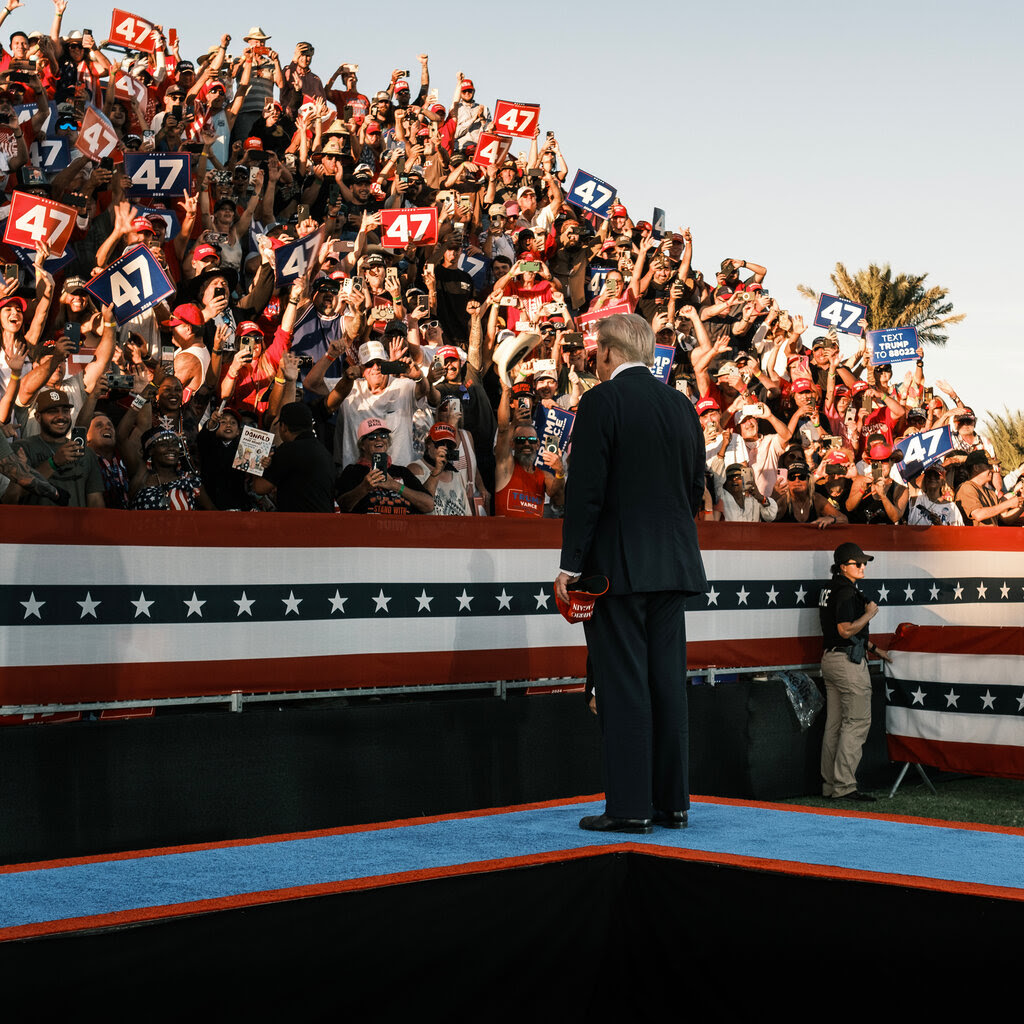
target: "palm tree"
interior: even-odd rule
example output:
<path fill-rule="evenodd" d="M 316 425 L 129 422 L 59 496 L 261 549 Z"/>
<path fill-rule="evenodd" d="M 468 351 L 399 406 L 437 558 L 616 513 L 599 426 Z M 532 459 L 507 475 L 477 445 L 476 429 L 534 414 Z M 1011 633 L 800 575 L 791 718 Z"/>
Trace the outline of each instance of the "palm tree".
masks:
<path fill-rule="evenodd" d="M 842 263 L 837 263 L 834 272 L 830 275 L 834 294 L 866 306 L 869 329 L 892 327 L 916 327 L 920 342 L 943 346 L 949 338 L 943 329 L 964 320 L 965 314 L 952 314 L 953 304 L 946 300 L 948 290 L 937 286 L 925 289 L 924 282 L 928 274 L 916 275 L 900 274 L 894 277 L 888 264 L 882 267 L 872 264 L 865 270 L 858 271 L 852 276 Z M 817 303 L 818 293 L 805 285 L 798 285 L 798 292 Z"/>
<path fill-rule="evenodd" d="M 1004 406 L 1004 414 L 991 413 L 987 419 L 985 433 L 1002 465 L 1004 472 L 1008 472 L 1024 463 L 1024 410 L 1011 411 Z"/>

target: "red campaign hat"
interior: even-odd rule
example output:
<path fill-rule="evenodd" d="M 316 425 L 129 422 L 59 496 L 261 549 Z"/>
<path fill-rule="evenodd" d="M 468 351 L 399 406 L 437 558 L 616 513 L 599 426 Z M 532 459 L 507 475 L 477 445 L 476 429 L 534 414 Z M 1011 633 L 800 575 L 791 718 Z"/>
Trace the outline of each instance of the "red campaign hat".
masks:
<path fill-rule="evenodd" d="M 650 222 L 644 221 L 640 221 L 635 225 L 637 229 L 642 230 L 652 230 L 652 226 Z"/>
<path fill-rule="evenodd" d="M 257 137 L 249 137 L 244 140 L 243 147 L 244 151 L 248 152 L 251 151 L 263 151 L 263 145 L 262 140 Z"/>
<path fill-rule="evenodd" d="M 463 78 L 460 87 L 460 91 L 473 90 L 475 91 L 475 86 L 471 79 Z"/>
<path fill-rule="evenodd" d="M 409 83 L 402 79 L 396 81 L 394 89 L 395 92 L 402 91 L 410 91 Z"/>
<path fill-rule="evenodd" d="M 624 217 L 628 216 L 626 207 L 620 203 L 612 205 L 609 212 L 609 217 L 613 217 L 620 216 Z"/>
<path fill-rule="evenodd" d="M 893 449 L 889 446 L 883 443 L 874 443 L 865 454 L 868 461 L 881 461 L 889 459 L 893 454 Z"/>
<path fill-rule="evenodd" d="M 435 113 L 439 112 L 443 114 L 445 111 L 445 107 L 439 103 L 435 103 L 429 108 L 430 112 Z"/>
<path fill-rule="evenodd" d="M 0 299 L 0 309 L 9 305 L 17 305 L 20 307 L 23 314 L 27 311 L 28 305 L 27 301 L 19 296 L 13 295 L 2 299 Z"/>
<path fill-rule="evenodd" d="M 698 416 L 710 411 L 720 411 L 720 405 L 712 398 L 705 398 L 698 402 L 695 407 Z"/>
<path fill-rule="evenodd" d="M 815 391 L 816 387 L 813 381 L 808 378 L 797 378 L 792 383 L 792 391 L 794 394 L 802 391 Z"/>
<path fill-rule="evenodd" d="M 202 312 L 199 306 L 193 303 L 186 303 L 178 306 L 173 310 L 172 315 L 168 320 L 161 322 L 163 327 L 171 327 L 186 324 L 199 328 L 205 323 Z"/>
<path fill-rule="evenodd" d="M 458 437 L 453 427 L 445 423 L 435 423 L 430 429 L 428 433 L 429 439 L 436 444 L 446 440 L 456 444 L 458 443 Z"/>
<path fill-rule="evenodd" d="M 871 388 L 871 386 L 868 382 L 862 381 L 858 381 L 851 390 L 852 395 L 856 396 Z"/>
<path fill-rule="evenodd" d="M 263 335 L 263 331 L 255 322 L 249 321 L 244 321 L 238 325 L 236 332 L 236 336 L 243 336 L 251 334 L 256 334 Z"/>
<path fill-rule="evenodd" d="M 606 593 L 609 588 L 609 579 L 602 575 L 593 575 L 569 583 L 567 589 L 569 600 L 565 603 L 556 592 L 556 604 L 563 617 L 571 624 L 591 620 L 596 599 Z"/>
<path fill-rule="evenodd" d="M 153 224 L 148 218 L 140 216 L 135 218 L 132 222 L 132 230 L 136 232 L 143 232 L 156 233 L 156 229 L 154 228 Z"/>
<path fill-rule="evenodd" d="M 436 350 L 437 357 L 443 362 L 452 359 L 459 360 L 460 358 L 458 351 L 454 346 L 442 346 Z"/>
<path fill-rule="evenodd" d="M 220 259 L 220 255 L 214 247 L 208 244 L 200 244 L 193 249 L 192 257 L 193 261 L 200 261 L 212 257 Z"/>
<path fill-rule="evenodd" d="M 365 132 L 368 134 L 375 133 L 379 133 L 381 129 L 379 124 L 375 121 L 371 121 L 366 123 Z"/>
<path fill-rule="evenodd" d="M 845 451 L 834 449 L 825 456 L 825 463 L 832 465 L 849 465 L 849 458 Z"/>

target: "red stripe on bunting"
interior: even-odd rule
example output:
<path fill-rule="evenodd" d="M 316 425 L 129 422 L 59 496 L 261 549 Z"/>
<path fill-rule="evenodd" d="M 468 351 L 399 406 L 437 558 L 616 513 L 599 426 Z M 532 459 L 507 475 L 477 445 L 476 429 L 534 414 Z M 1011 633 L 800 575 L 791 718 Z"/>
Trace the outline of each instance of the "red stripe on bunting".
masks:
<path fill-rule="evenodd" d="M 948 741 L 889 734 L 887 740 L 890 761 L 918 763 L 950 771 L 965 771 L 970 773 L 1008 778 L 1024 779 L 1024 748 L 1017 746 Z"/>
<path fill-rule="evenodd" d="M 0 507 L 0 527 L 4 543 L 39 544 L 275 548 L 317 547 L 548 548 L 557 550 L 561 543 L 561 521 L 512 519 L 414 516 L 396 519 L 380 516 L 196 512 L 189 514 L 166 512 L 131 513 L 113 510 L 37 508 Z M 1021 551 L 1020 534 L 1015 530 L 980 530 L 969 527 L 848 527 L 823 531 L 809 525 L 783 524 L 700 523 L 697 530 L 703 550 L 760 550 L 831 551 L 840 543 L 853 540 L 869 553 L 885 551 Z"/>
<path fill-rule="evenodd" d="M 523 648 L 442 652 L 399 652 L 253 660 L 82 665 L 44 665 L 0 674 L 0 704 L 19 705 L 135 700 L 256 693 L 464 683 L 515 679 L 580 678 L 586 675 L 586 650 L 581 629 L 578 647 Z M 821 655 L 821 637 L 786 637 L 769 640 L 705 641 L 687 644 L 688 665 L 691 670 L 719 667 L 726 672 L 733 666 L 817 663 Z"/>
<path fill-rule="evenodd" d="M 904 623 L 899 626 L 890 649 L 911 653 L 921 653 L 990 656 L 994 655 L 1024 657 L 1024 629 L 1012 627 L 921 626 L 910 623 Z M 977 673 L 983 676 L 984 666 L 979 664 Z"/>
<path fill-rule="evenodd" d="M 586 649 L 574 648 L 467 650 L 452 652 L 392 652 L 295 658 L 155 663 L 41 666 L 1 676 L 0 704 L 32 705 L 39 701 L 65 703 L 221 695 L 283 691 L 461 683 L 503 679 L 525 679 L 585 675 Z"/>

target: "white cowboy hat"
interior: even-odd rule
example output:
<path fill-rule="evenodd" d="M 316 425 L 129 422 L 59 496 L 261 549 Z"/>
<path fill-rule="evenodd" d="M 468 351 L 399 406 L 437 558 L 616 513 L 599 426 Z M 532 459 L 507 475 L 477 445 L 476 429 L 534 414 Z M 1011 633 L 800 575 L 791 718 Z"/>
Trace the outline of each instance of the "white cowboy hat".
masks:
<path fill-rule="evenodd" d="M 505 330 L 494 351 L 493 360 L 499 379 L 510 388 L 513 383 L 509 371 L 513 367 L 542 341 L 540 334 L 528 331 L 517 335 Z"/>

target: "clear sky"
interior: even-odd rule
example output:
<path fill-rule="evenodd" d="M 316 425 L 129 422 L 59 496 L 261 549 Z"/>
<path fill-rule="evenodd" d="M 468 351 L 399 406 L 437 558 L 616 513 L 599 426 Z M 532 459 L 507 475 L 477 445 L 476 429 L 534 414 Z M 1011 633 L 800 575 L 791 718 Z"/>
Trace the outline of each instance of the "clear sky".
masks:
<path fill-rule="evenodd" d="M 824 5 L 806 0 L 690 4 L 589 2 L 562 4 L 529 0 L 503 5 L 388 2 L 373 5 L 253 0 L 243 5 L 167 4 L 133 0 L 125 8 L 179 30 L 183 55 L 194 59 L 228 30 L 236 55 L 251 24 L 261 25 L 286 62 L 300 38 L 316 45 L 313 69 L 325 80 L 343 60 L 360 64 L 360 91 L 381 89 L 396 66 L 418 75 L 417 53 L 429 53 L 432 81 L 447 106 L 459 70 L 475 81 L 481 103 L 503 98 L 541 102 L 541 131 L 555 130 L 572 173 L 579 166 L 615 185 L 634 219 L 648 219 L 655 203 L 667 210 L 669 227 L 691 226 L 696 266 L 709 275 L 725 256 L 751 260 L 768 267 L 766 285 L 792 312 L 812 316 L 813 305 L 796 293 L 797 283 L 828 291 L 830 270 L 838 260 L 852 270 L 887 261 L 897 272 L 929 274 L 927 283 L 943 285 L 965 322 L 952 328 L 945 349 L 928 349 L 925 375 L 949 380 L 978 414 L 1022 407 L 1024 325 L 1016 260 L 1024 233 L 1021 197 L 1022 4 L 981 0 L 970 3 L 863 0 L 856 4 Z M 110 27 L 110 6 L 70 0 L 64 28 L 91 27 L 101 39 Z M 53 8 L 42 0 L 26 0 L 4 28 L 49 28 Z"/>

